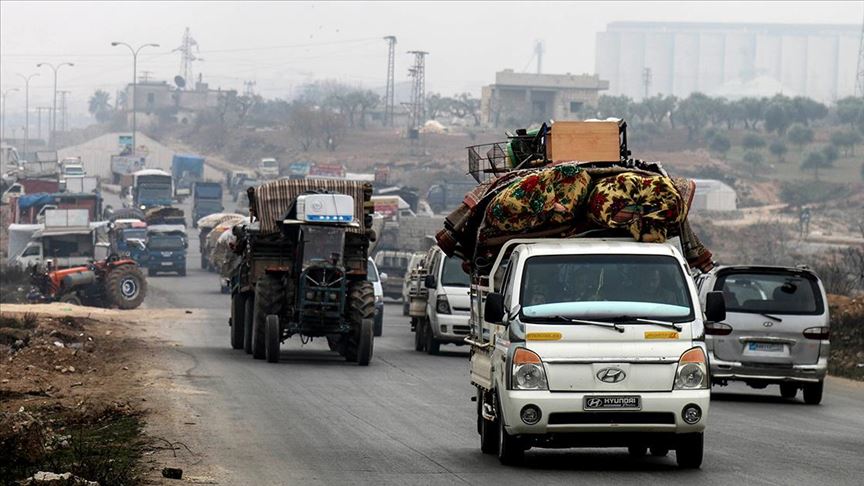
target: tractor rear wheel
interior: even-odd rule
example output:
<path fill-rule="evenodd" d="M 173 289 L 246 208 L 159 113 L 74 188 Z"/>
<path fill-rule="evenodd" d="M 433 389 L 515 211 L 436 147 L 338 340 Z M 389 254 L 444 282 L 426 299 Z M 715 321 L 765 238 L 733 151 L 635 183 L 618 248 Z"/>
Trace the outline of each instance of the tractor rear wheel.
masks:
<path fill-rule="evenodd" d="M 147 283 L 145 278 L 140 270 L 137 266 L 129 264 L 124 264 L 109 268 L 103 282 L 103 291 L 106 298 L 106 302 L 109 307 L 117 307 L 121 309 L 133 309 L 139 307 L 145 298 L 147 289 Z"/>
<path fill-rule="evenodd" d="M 281 316 L 285 302 L 285 287 L 280 275 L 265 274 L 256 281 L 255 291 L 252 333 L 252 354 L 254 359 L 264 359 L 266 355 L 265 346 L 266 318 L 269 314 Z"/>
<path fill-rule="evenodd" d="M 275 315 L 268 315 L 266 318 L 265 341 L 266 351 L 265 351 L 267 363 L 278 363 L 280 354 L 281 334 L 279 316 Z"/>
<path fill-rule="evenodd" d="M 372 283 L 367 281 L 360 281 L 352 284 L 349 288 L 347 305 L 348 311 L 348 318 L 352 325 L 352 333 L 347 344 L 345 356 L 348 361 L 357 361 L 359 365 L 364 366 L 368 365 L 373 353 L 374 301 L 374 289 Z"/>
<path fill-rule="evenodd" d="M 244 343 L 244 324 L 246 301 L 246 295 L 243 293 L 237 293 L 232 296 L 231 302 L 230 333 L 230 341 L 232 349 L 243 349 Z"/>

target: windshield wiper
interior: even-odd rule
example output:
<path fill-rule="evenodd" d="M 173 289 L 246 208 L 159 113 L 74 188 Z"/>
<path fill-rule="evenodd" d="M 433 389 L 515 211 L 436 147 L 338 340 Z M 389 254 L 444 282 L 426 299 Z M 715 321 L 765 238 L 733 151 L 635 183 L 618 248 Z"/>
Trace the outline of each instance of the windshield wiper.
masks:
<path fill-rule="evenodd" d="M 554 318 L 568 322 L 576 324 L 594 325 L 595 326 L 613 329 L 621 333 L 625 332 L 624 328 L 620 327 L 618 323 L 612 322 L 606 322 L 586 320 L 569 318 L 570 317 L 560 316 L 554 316 Z"/>
<path fill-rule="evenodd" d="M 769 314 L 760 312 L 759 314 L 763 316 L 776 321 L 777 322 L 782 322 L 782 318 Z"/>
<path fill-rule="evenodd" d="M 671 322 L 642 318 L 637 318 L 632 316 L 628 316 L 624 315 L 609 319 L 618 323 L 634 322 L 657 325 L 658 326 L 668 328 L 679 332 L 683 329 L 679 324 Z"/>

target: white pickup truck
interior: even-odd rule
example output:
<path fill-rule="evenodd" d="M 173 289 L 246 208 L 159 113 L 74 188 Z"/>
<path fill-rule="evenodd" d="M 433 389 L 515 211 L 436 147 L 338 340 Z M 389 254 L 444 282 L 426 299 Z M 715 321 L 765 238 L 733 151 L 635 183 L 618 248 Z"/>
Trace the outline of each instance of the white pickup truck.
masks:
<path fill-rule="evenodd" d="M 708 293 L 704 313 L 682 254 L 671 244 L 641 243 L 616 239 L 515 239 L 503 246 L 487 278 L 475 276 L 471 291 L 471 380 L 477 391 L 477 426 L 483 452 L 497 455 L 503 464 L 518 463 L 530 447 L 627 447 L 633 456 L 644 455 L 650 447 L 651 454 L 661 456 L 674 449 L 681 468 L 699 468 L 703 458 L 703 434 L 709 409 L 710 381 L 704 341 L 704 323 L 724 320 L 725 310 L 722 293 Z"/>

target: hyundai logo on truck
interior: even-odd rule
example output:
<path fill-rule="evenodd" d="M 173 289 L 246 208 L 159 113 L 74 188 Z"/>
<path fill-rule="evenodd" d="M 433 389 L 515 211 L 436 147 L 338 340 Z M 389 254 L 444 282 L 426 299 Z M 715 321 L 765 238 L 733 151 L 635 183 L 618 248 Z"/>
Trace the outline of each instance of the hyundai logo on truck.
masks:
<path fill-rule="evenodd" d="M 604 368 L 599 371 L 596 375 L 598 379 L 602 382 L 607 383 L 618 383 L 622 381 L 627 377 L 624 371 L 618 368 Z"/>

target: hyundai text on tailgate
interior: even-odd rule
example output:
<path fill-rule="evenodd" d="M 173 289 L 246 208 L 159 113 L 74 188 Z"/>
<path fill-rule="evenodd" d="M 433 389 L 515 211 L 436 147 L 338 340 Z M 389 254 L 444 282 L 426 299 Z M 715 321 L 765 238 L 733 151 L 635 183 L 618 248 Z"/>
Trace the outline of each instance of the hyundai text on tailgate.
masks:
<path fill-rule="evenodd" d="M 471 377 L 477 389 L 478 428 L 483 452 L 496 453 L 503 464 L 517 462 L 529 447 L 627 447 L 632 455 L 652 454 L 663 455 L 674 449 L 679 466 L 686 468 L 700 467 L 703 454 L 703 434 L 709 409 L 710 380 L 703 334 L 705 320 L 720 321 L 725 316 L 721 293 L 709 294 L 705 316 L 682 254 L 670 244 L 594 239 L 512 240 L 503 246 L 490 272 L 487 285 L 472 284 Z"/>
<path fill-rule="evenodd" d="M 754 388 L 762 388 L 778 383 L 783 398 L 794 398 L 800 388 L 806 403 L 817 404 L 821 402 L 830 349 L 829 334 L 829 317 L 824 288 L 816 274 L 804 268 L 792 267 L 744 266 L 720 266 L 699 279 L 699 287 L 703 296 L 712 291 L 722 291 L 728 312 L 726 320 L 706 327 L 706 343 L 710 360 L 712 379 L 715 384 L 726 385 L 728 381 L 742 381 Z"/>

